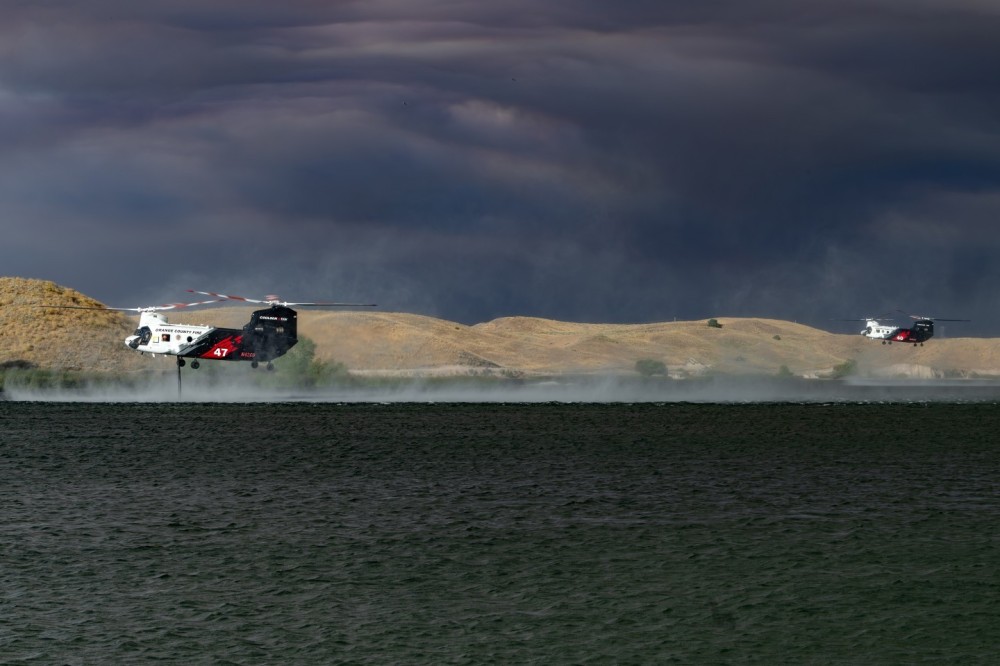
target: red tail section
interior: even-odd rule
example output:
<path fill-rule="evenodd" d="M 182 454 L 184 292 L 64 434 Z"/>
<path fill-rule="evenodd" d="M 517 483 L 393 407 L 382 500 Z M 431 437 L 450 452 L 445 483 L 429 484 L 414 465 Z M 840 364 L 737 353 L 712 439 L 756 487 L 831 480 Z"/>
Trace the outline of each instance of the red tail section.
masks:
<path fill-rule="evenodd" d="M 208 349 L 199 355 L 201 358 L 222 360 L 226 359 L 233 360 L 239 359 L 243 341 L 243 335 L 230 335 L 216 342 Z"/>

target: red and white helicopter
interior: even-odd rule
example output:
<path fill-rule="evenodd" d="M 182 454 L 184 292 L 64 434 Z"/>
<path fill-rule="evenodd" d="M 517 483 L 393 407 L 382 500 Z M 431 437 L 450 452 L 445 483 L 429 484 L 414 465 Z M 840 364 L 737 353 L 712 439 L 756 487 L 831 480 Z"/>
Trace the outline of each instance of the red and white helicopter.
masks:
<path fill-rule="evenodd" d="M 263 361 L 269 371 L 274 369 L 272 361 L 288 352 L 297 342 L 297 313 L 291 306 L 326 307 L 374 307 L 374 304 L 327 302 L 286 302 L 271 294 L 260 300 L 216 293 L 188 290 L 188 292 L 216 297 L 214 299 L 189 303 L 173 303 L 156 306 L 135 308 L 71 306 L 40 306 L 76 309 L 90 309 L 138 312 L 140 317 L 136 331 L 125 339 L 126 346 L 141 353 L 172 355 L 177 357 L 178 368 L 183 367 L 189 357 L 193 369 L 200 368 L 200 360 L 247 361 L 255 368 Z M 238 301 L 269 306 L 251 313 L 249 322 L 240 329 L 223 328 L 205 325 L 171 324 L 161 311 L 218 303 L 226 301 Z"/>
<path fill-rule="evenodd" d="M 921 346 L 934 335 L 934 321 L 963 322 L 972 321 L 967 319 L 956 319 L 934 318 L 912 315 L 906 315 L 915 320 L 910 329 L 893 325 L 886 325 L 880 322 L 893 320 L 880 317 L 871 317 L 861 320 L 866 322 L 866 327 L 860 331 L 860 334 L 873 340 L 879 340 L 884 344 L 890 344 L 897 342 L 911 344 L 915 347 Z"/>

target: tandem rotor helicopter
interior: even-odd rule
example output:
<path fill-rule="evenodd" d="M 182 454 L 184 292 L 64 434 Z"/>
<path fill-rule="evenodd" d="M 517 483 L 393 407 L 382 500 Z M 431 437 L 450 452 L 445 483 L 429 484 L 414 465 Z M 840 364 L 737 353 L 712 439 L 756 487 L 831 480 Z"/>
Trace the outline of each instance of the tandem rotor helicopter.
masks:
<path fill-rule="evenodd" d="M 913 325 L 909 328 L 881 323 L 893 320 L 884 316 L 844 320 L 845 321 L 862 321 L 866 322 L 866 327 L 860 331 L 861 335 L 873 340 L 880 340 L 883 345 L 896 342 L 921 346 L 934 335 L 934 321 L 961 322 L 969 322 L 969 319 L 955 319 L 935 318 L 912 315 L 902 313 L 914 320 Z"/>
<path fill-rule="evenodd" d="M 187 303 L 173 303 L 156 306 L 135 308 L 45 305 L 39 306 L 70 309 L 107 310 L 138 312 L 140 317 L 137 329 L 123 341 L 127 347 L 141 353 L 171 355 L 177 357 L 178 374 L 186 363 L 185 359 L 191 359 L 191 369 L 200 368 L 200 360 L 248 361 L 254 369 L 261 363 L 266 363 L 267 370 L 275 369 L 272 361 L 288 352 L 297 342 L 297 313 L 292 307 L 375 307 L 375 304 L 328 302 L 286 302 L 271 294 L 260 300 L 211 292 L 186 290 L 191 293 L 215 297 L 210 300 Z M 269 306 L 252 313 L 249 321 L 240 330 L 203 325 L 170 324 L 162 311 L 210 304 L 227 301 L 236 301 Z"/>

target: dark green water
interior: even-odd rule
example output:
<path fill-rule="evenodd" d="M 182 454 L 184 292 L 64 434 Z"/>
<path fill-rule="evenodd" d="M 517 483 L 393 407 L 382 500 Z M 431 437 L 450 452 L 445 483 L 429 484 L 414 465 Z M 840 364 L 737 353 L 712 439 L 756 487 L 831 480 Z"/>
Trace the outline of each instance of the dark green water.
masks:
<path fill-rule="evenodd" d="M 1000 406 L 994 404 L 834 405 L 537 405 L 125 404 L 0 403 L 0 659 L 6 663 L 601 663 L 994 663 L 1000 644 Z"/>

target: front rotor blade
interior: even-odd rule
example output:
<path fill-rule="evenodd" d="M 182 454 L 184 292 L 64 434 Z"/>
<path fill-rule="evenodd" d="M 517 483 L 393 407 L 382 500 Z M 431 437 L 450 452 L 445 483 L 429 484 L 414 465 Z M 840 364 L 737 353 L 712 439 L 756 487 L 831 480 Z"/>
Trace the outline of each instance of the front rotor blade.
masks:
<path fill-rule="evenodd" d="M 35 307 L 43 307 L 65 309 L 98 310 L 111 311 L 136 312 L 150 312 L 175 309 L 203 305 L 220 302 L 224 299 L 215 299 L 190 303 L 173 303 L 154 306 L 124 308 L 126 307 L 92 306 L 80 306 L 39 304 Z"/>
<path fill-rule="evenodd" d="M 225 299 L 214 299 L 189 303 L 173 303 L 160 305 L 147 308 L 138 308 L 138 310 L 151 311 L 166 310 L 189 307 L 209 304 L 214 303 L 221 302 Z"/>
<path fill-rule="evenodd" d="M 74 306 L 64 305 L 42 304 L 35 304 L 34 307 L 47 308 L 70 309 L 92 310 L 107 311 L 119 311 L 138 312 L 142 310 L 141 308 L 128 308 L 99 306 Z"/>
<path fill-rule="evenodd" d="M 252 299 L 240 296 L 221 294 L 221 293 L 193 290 L 187 289 L 188 292 L 218 297 L 224 299 L 252 303 L 272 305 L 278 305 L 286 307 L 294 307 L 298 306 L 311 307 L 377 307 L 376 304 L 360 303 L 328 302 L 288 302 L 280 301 L 275 297 L 270 296 L 265 299 Z"/>
<path fill-rule="evenodd" d="M 222 294 L 213 292 L 200 291 L 187 289 L 188 293 L 193 293 L 207 295 L 216 297 L 227 300 L 231 300 L 255 303 L 266 303 L 266 301 L 251 299 L 239 296 Z"/>

